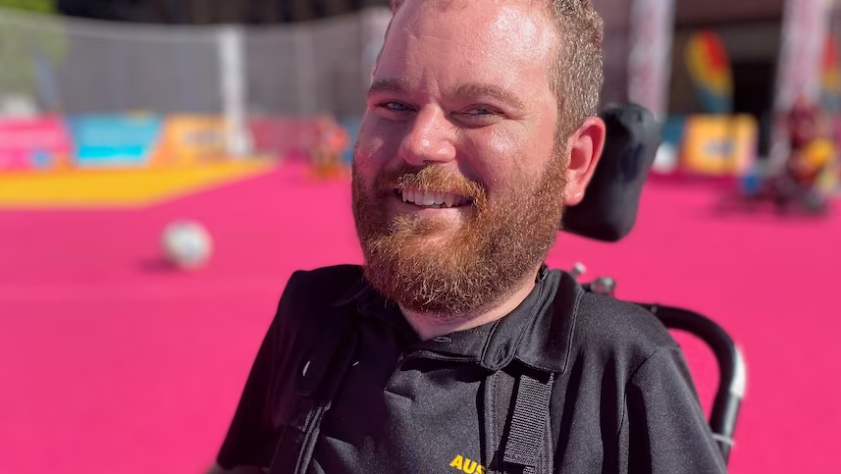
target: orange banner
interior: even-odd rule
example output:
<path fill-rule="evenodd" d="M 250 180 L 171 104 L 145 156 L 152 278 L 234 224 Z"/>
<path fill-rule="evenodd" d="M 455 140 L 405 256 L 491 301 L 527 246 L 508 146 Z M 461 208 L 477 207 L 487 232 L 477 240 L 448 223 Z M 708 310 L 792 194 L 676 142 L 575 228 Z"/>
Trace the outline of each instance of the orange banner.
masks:
<path fill-rule="evenodd" d="M 224 129 L 224 119 L 220 116 L 190 115 L 175 115 L 167 118 L 164 127 L 153 162 L 154 165 L 182 165 L 200 162 L 220 160 L 226 157 Z"/>
<path fill-rule="evenodd" d="M 743 174 L 748 170 L 755 158 L 758 136 L 758 125 L 755 119 L 749 115 L 715 116 L 702 115 L 689 117 L 686 124 L 682 154 L 682 169 L 688 173 L 712 176 L 734 176 Z"/>

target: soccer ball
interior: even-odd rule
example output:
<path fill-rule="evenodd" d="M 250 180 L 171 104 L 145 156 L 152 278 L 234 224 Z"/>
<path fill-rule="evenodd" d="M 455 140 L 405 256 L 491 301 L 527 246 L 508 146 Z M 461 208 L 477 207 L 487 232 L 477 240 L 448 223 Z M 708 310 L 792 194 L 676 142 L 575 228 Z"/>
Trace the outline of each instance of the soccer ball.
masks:
<path fill-rule="evenodd" d="M 678 152 L 674 146 L 668 143 L 663 143 L 658 147 L 652 167 L 655 172 L 663 174 L 670 174 L 675 171 L 676 171 L 679 165 L 679 157 Z"/>
<path fill-rule="evenodd" d="M 197 269 L 206 263 L 212 252 L 212 240 L 205 228 L 196 222 L 188 221 L 177 221 L 168 225 L 163 231 L 161 243 L 166 260 L 177 268 L 188 270 Z"/>

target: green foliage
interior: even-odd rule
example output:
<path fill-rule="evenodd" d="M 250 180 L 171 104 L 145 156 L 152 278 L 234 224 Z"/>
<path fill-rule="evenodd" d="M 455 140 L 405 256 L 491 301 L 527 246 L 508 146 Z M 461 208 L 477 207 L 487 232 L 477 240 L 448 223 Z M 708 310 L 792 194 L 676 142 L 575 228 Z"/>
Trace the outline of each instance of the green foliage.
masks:
<path fill-rule="evenodd" d="M 54 0 L 0 0 L 0 66 L 0 93 L 15 93 L 33 95 L 37 90 L 37 81 L 36 64 L 57 65 L 64 56 L 68 44 L 61 23 L 55 15 L 56 9 Z M 38 13 L 34 14 L 21 13 L 17 15 L 13 10 L 22 10 Z"/>
<path fill-rule="evenodd" d="M 54 0 L 0 0 L 0 7 L 6 7 L 35 12 L 52 14 L 56 13 L 56 6 Z"/>

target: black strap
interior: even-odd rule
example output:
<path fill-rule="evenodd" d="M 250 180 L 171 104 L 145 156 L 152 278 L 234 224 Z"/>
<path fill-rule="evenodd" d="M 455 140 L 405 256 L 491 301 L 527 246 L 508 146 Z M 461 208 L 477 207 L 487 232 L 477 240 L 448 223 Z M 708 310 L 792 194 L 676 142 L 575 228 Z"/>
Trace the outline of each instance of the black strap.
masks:
<path fill-rule="evenodd" d="M 354 318 L 348 318 L 323 333 L 314 347 L 316 352 L 299 370 L 298 394 L 292 416 L 281 432 L 271 466 L 267 472 L 271 474 L 281 474 L 304 473 L 308 469 L 324 414 L 328 411 L 346 373 L 351 366 L 357 346 L 357 333 L 351 330 Z"/>
<path fill-rule="evenodd" d="M 300 396 L 310 397 L 322 402 L 329 400 L 333 396 L 324 384 L 335 376 L 335 370 L 340 368 L 341 362 L 348 351 L 347 339 L 352 327 L 353 317 L 339 317 L 334 319 L 334 325 L 325 329 L 312 347 L 312 354 L 303 366 L 299 368 L 299 381 L 297 385 L 297 390 Z"/>
<path fill-rule="evenodd" d="M 550 403 L 554 377 L 549 375 L 538 379 L 526 373 L 521 373 L 518 378 L 516 400 L 505 442 L 503 460 L 504 464 L 508 465 L 512 464 L 522 466 L 524 474 L 533 474 L 537 472 L 543 472 L 544 462 L 548 457 L 548 453 L 543 453 L 541 448 L 547 445 L 547 438 L 550 422 Z"/>
<path fill-rule="evenodd" d="M 479 439 L 482 446 L 483 463 L 487 468 L 487 474 L 495 474 L 494 468 L 496 462 L 495 457 L 498 442 L 501 437 L 498 433 L 500 430 L 500 420 L 507 420 L 507 412 L 500 410 L 497 398 L 502 391 L 499 387 L 502 377 L 506 375 L 501 371 L 493 371 L 486 378 L 484 382 L 483 392 L 483 402 L 484 406 L 483 415 L 483 437 Z"/>
<path fill-rule="evenodd" d="M 311 461 L 317 439 L 320 432 L 321 422 L 324 416 L 331 407 L 332 403 L 347 372 L 352 365 L 352 361 L 356 352 L 357 342 L 357 333 L 352 331 L 341 345 L 342 349 L 335 354 L 334 363 L 331 367 L 330 377 L 325 379 L 322 385 L 323 390 L 319 398 L 320 402 L 310 417 L 310 423 L 303 441 L 296 465 L 295 473 L 304 474 L 307 470 Z"/>

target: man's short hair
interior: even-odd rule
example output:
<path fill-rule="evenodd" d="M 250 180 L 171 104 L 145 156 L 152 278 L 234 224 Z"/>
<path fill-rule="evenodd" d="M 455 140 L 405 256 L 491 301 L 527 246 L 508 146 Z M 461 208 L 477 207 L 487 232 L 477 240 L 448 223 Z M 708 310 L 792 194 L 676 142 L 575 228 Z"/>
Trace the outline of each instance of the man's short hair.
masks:
<path fill-rule="evenodd" d="M 550 70 L 550 84 L 558 99 L 559 119 L 559 133 L 565 138 L 583 123 L 586 118 L 597 114 L 603 80 L 603 61 L 602 57 L 603 25 L 601 17 L 593 6 L 591 0 L 535 0 L 541 2 L 545 2 L 558 27 L 561 39 L 561 45 L 558 59 Z M 391 0 L 391 11 L 395 13 L 405 0 Z"/>

